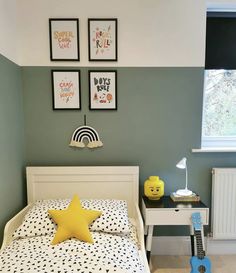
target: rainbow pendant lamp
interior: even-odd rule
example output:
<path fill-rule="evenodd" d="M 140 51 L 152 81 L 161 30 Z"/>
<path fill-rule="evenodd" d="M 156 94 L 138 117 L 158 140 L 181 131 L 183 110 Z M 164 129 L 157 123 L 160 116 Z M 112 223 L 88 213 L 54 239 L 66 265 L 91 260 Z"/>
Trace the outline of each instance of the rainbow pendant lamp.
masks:
<path fill-rule="evenodd" d="M 72 136 L 71 141 L 69 145 L 70 146 L 81 148 L 84 148 L 85 146 L 84 140 L 88 139 L 87 140 L 88 142 L 87 147 L 89 148 L 93 148 L 102 147 L 103 145 L 96 130 L 93 128 L 89 126 L 80 126 L 82 127 L 78 127 L 74 132 Z"/>
<path fill-rule="evenodd" d="M 86 120 L 86 115 L 84 115 L 84 123 L 85 125 L 83 126 L 78 127 L 73 133 L 69 146 L 81 148 L 83 148 L 86 146 L 85 144 L 85 140 L 87 140 L 87 146 L 89 148 L 95 148 L 102 147 L 103 145 L 96 130 L 95 129 L 91 127 L 86 125 Z"/>

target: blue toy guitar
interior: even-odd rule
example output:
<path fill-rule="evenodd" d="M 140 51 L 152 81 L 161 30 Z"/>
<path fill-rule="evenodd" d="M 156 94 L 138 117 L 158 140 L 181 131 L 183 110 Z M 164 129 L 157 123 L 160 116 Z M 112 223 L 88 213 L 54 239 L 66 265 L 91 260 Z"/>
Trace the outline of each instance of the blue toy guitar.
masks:
<path fill-rule="evenodd" d="M 194 233 L 196 238 L 197 248 L 197 256 L 193 256 L 190 261 L 191 267 L 191 273 L 211 273 L 211 264 L 209 258 L 205 257 L 205 251 L 203 248 L 202 237 L 202 229 L 201 216 L 199 212 L 197 212 L 192 214 L 192 222 L 194 229 Z"/>

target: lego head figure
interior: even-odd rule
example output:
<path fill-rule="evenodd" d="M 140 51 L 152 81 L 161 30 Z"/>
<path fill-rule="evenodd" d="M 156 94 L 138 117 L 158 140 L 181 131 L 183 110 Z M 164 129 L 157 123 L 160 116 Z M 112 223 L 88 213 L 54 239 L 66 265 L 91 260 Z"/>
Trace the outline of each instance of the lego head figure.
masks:
<path fill-rule="evenodd" d="M 144 186 L 144 192 L 145 196 L 146 196 L 151 200 L 159 200 L 164 194 L 164 182 L 161 180 L 160 180 L 158 176 L 150 176 L 148 180 L 145 181 Z"/>

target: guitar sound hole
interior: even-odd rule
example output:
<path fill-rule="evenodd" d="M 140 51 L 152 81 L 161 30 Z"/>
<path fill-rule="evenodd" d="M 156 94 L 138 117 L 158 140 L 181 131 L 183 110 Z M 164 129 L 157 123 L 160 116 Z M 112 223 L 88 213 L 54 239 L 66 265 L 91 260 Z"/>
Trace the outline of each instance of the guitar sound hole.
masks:
<path fill-rule="evenodd" d="M 198 267 L 198 271 L 201 273 L 205 273 L 206 271 L 206 270 L 205 266 L 201 265 Z"/>

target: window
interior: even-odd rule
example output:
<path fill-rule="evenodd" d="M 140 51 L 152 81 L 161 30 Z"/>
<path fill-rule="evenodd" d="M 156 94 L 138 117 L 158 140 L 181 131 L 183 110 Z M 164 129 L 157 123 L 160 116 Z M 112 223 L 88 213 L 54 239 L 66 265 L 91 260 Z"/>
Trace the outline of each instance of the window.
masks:
<path fill-rule="evenodd" d="M 204 100 L 203 117 L 202 140 L 202 147 L 236 147 L 236 70 L 220 70 L 215 69 L 211 70 L 205 70 L 205 81 Z"/>
<path fill-rule="evenodd" d="M 236 148 L 236 13 L 214 12 L 209 12 L 207 15 L 206 50 L 205 76 L 203 110 L 202 135 L 202 148 L 215 147 L 232 147 Z"/>

